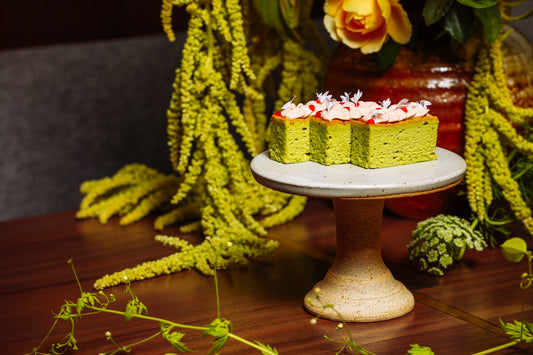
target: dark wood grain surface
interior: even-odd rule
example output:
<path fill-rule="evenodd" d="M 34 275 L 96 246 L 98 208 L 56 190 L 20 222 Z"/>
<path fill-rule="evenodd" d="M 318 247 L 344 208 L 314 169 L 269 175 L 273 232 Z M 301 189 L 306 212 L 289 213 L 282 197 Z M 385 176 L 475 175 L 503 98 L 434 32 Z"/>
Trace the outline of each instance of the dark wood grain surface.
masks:
<path fill-rule="evenodd" d="M 75 300 L 80 294 L 67 260 L 72 258 L 84 290 L 91 291 L 93 282 L 103 275 L 171 254 L 176 250 L 156 242 L 151 219 L 122 228 L 115 219 L 104 225 L 95 220 L 76 220 L 74 210 L 62 213 L 0 222 L 1 249 L 0 254 L 0 354 L 21 354 L 28 352 L 42 340 L 53 320 L 51 312 L 57 312 L 66 299 Z M 415 271 L 409 264 L 405 247 L 417 222 L 385 215 L 382 230 L 383 258 L 395 276 L 415 293 L 415 310 L 401 318 L 377 323 L 353 323 L 348 325 L 358 344 L 377 354 L 405 354 L 413 343 L 431 347 L 436 354 L 470 354 L 508 342 L 498 323 L 500 316 L 506 323 L 521 318 L 521 303 L 525 300 L 524 308 L 527 319 L 533 321 L 533 295 L 531 290 L 524 296 L 518 285 L 521 274 L 527 269 L 524 262 L 516 264 L 505 261 L 499 249 L 488 249 L 480 253 L 468 252 L 463 261 L 441 278 L 432 277 Z M 312 199 L 301 216 L 289 223 L 271 229 L 268 237 L 281 241 L 281 245 L 271 256 L 262 261 L 218 273 L 222 317 L 232 321 L 235 334 L 250 340 L 256 340 L 277 348 L 280 354 L 335 354 L 341 346 L 324 338 L 339 339 L 335 322 L 320 320 L 314 325 L 309 322 L 313 318 L 302 308 L 303 297 L 312 286 L 324 276 L 335 255 L 335 231 L 333 210 L 329 201 Z M 191 325 L 206 326 L 216 317 L 216 299 L 213 279 L 191 270 L 134 283 L 131 288 L 147 307 L 149 315 Z M 78 354 L 95 354 L 112 351 L 113 347 L 105 338 L 105 332 L 110 331 L 121 346 L 152 334 L 158 330 L 158 324 L 135 319 L 125 324 L 123 317 L 112 315 L 85 316 L 77 325 Z M 210 338 L 202 337 L 199 331 L 184 331 L 186 346 L 206 355 L 211 347 Z M 163 340 L 158 338 L 133 349 L 132 354 L 163 354 L 175 351 Z M 238 342 L 230 340 L 220 354 L 252 354 L 259 353 Z M 112 307 L 122 309 L 129 298 L 124 294 L 125 286 L 107 289 L 119 299 Z M 498 354 L 529 354 L 533 352 L 532 346 L 520 345 L 498 352 Z M 58 341 L 68 325 L 60 325 L 51 340 Z M 186 235 L 186 239 L 196 243 L 201 241 L 200 236 Z M 163 234 L 179 235 L 176 228 L 168 228 Z"/>

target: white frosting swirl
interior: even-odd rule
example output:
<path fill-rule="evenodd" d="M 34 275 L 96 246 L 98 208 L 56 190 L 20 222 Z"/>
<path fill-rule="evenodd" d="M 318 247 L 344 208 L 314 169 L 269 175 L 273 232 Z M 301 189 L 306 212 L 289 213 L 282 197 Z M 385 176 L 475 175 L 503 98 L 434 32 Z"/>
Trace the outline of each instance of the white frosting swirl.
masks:
<path fill-rule="evenodd" d="M 331 104 L 327 106 L 326 110 L 323 110 L 321 117 L 326 120 L 330 121 L 334 119 L 345 120 L 351 120 L 351 111 L 349 106 L 347 106 L 342 102 L 336 102 L 336 101 Z"/>
<path fill-rule="evenodd" d="M 387 99 L 383 102 L 381 107 L 376 108 L 370 115 L 363 118 L 366 122 L 372 120 L 373 123 L 398 122 L 413 117 L 421 117 L 427 115 L 430 110 L 426 107 L 432 104 L 428 101 L 424 100 L 420 102 L 409 102 L 406 98 L 394 105 L 390 105 L 390 100 Z"/>
<path fill-rule="evenodd" d="M 421 117 L 427 115 L 429 111 L 428 106 L 432 104 L 424 99 L 419 102 L 411 102 L 404 98 L 396 104 L 392 105 L 389 98 L 379 103 L 368 101 L 358 101 L 362 95 L 360 89 L 352 98 L 348 92 L 341 96 L 341 102 L 334 99 L 326 92 L 317 95 L 317 99 L 310 101 L 305 104 L 300 103 L 296 105 L 292 100 L 285 104 L 280 112 L 281 116 L 290 119 L 305 118 L 311 116 L 316 116 L 329 121 L 336 119 L 340 120 L 361 119 L 366 122 L 374 123 L 397 122 L 413 117 Z"/>
<path fill-rule="evenodd" d="M 312 113 L 311 115 L 315 115 L 317 112 L 322 111 L 326 109 L 326 105 L 325 102 L 321 102 L 317 99 L 318 100 L 313 100 L 306 103 L 306 106 L 310 109 Z"/>
<path fill-rule="evenodd" d="M 308 106 L 301 103 L 297 105 L 291 102 L 289 105 L 285 105 L 283 110 L 281 112 L 281 116 L 290 119 L 305 118 L 309 116 L 313 113 L 309 108 Z"/>

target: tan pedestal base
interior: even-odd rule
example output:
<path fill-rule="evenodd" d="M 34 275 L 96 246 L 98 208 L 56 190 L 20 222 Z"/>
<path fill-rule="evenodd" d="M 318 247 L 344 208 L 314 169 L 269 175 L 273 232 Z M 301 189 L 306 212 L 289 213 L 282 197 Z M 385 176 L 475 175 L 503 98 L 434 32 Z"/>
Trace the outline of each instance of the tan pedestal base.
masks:
<path fill-rule="evenodd" d="M 416 196 L 444 190 L 457 185 L 461 180 L 466 170 L 466 163 L 459 155 L 437 147 L 437 160 L 380 169 L 366 169 L 350 164 L 327 166 L 311 162 L 291 164 L 282 164 L 270 159 L 268 152 L 264 152 L 254 158 L 250 165 L 255 178 L 259 183 L 276 190 L 293 194 L 333 199 L 335 210 L 337 234 L 336 259 L 324 279 L 314 286 L 320 289 L 318 299 L 313 289 L 305 298 L 305 309 L 314 314 L 319 314 L 326 318 L 351 322 L 364 322 L 386 320 L 401 316 L 414 309 L 414 297 L 399 281 L 394 278 L 383 262 L 381 255 L 381 229 L 383 208 L 385 199 Z M 334 306 L 324 308 L 328 303 Z"/>
<path fill-rule="evenodd" d="M 333 200 L 336 218 L 337 249 L 335 261 L 323 280 L 317 283 L 314 287 L 306 296 L 304 305 L 309 312 L 328 319 L 350 322 L 366 322 L 386 320 L 404 315 L 414 309 L 414 297 L 400 281 L 395 280 L 388 268 L 384 265 L 381 254 L 381 228 L 384 199 L 349 199 L 337 198 Z M 324 305 L 333 305 L 333 307 L 324 307 Z"/>

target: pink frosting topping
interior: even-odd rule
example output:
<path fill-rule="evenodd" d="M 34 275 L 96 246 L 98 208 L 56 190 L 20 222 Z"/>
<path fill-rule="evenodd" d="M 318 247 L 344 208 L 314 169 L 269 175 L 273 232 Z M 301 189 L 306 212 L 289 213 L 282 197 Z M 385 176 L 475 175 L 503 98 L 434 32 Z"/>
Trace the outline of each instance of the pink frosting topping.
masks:
<path fill-rule="evenodd" d="M 361 119 L 366 122 L 374 123 L 393 122 L 397 122 L 408 118 L 428 115 L 430 102 L 425 100 L 414 102 L 404 99 L 395 104 L 391 105 L 390 98 L 378 103 L 370 101 L 359 101 L 363 93 L 359 90 L 352 96 L 346 92 L 340 97 L 340 101 L 335 100 L 328 92 L 317 94 L 317 99 L 305 103 L 293 104 L 294 98 L 283 106 L 281 112 L 281 116 L 290 119 L 305 118 L 311 116 L 321 117 L 321 119 L 332 121 L 333 119 L 344 120 L 356 120 Z"/>

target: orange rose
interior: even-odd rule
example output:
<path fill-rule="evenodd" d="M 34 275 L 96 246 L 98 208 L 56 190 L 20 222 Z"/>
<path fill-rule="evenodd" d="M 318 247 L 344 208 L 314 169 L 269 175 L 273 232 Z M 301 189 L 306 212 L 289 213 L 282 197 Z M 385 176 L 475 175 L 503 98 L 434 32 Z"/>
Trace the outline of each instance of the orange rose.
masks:
<path fill-rule="evenodd" d="M 362 53 L 366 54 L 376 52 L 380 50 L 383 44 L 389 36 L 395 41 L 403 45 L 408 42 L 412 33 L 412 27 L 406 12 L 398 2 L 400 0 L 326 0 L 324 6 L 325 15 L 324 20 L 324 24 L 331 37 L 337 41 L 341 41 L 350 48 L 360 48 Z"/>

